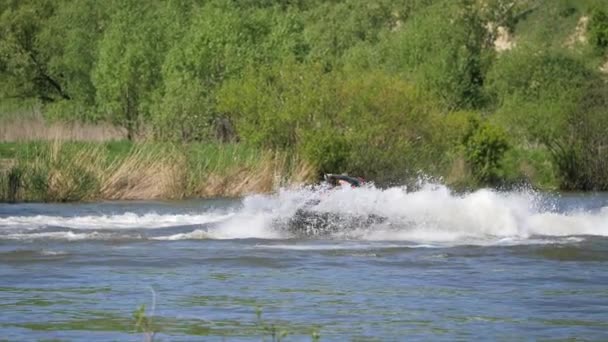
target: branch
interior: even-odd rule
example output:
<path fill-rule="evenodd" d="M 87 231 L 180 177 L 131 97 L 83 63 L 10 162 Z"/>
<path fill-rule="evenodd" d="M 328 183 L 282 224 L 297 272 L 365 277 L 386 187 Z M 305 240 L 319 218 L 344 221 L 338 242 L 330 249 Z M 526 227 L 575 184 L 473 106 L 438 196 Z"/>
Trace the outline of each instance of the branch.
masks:
<path fill-rule="evenodd" d="M 69 100 L 72 98 L 66 93 L 65 93 L 61 86 L 58 82 L 45 72 L 41 64 L 37 60 L 32 52 L 28 52 L 28 55 L 33 62 L 37 69 L 42 79 L 49 83 L 58 93 L 63 99 Z M 41 96 L 41 98 L 50 98 L 46 96 Z"/>

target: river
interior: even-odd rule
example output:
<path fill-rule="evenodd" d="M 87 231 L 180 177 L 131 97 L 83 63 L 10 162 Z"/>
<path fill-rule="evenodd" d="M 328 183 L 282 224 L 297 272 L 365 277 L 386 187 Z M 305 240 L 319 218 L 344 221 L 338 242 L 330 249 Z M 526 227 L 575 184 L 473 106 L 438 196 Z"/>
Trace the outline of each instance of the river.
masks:
<path fill-rule="evenodd" d="M 173 202 L 115 202 L 68 204 L 0 204 L 0 340 L 19 341 L 39 340 L 134 341 L 260 341 L 429 340 L 438 341 L 469 340 L 608 339 L 608 194 L 552 194 L 529 191 L 499 192 L 486 189 L 460 195 L 439 184 L 425 184 L 415 191 L 402 188 L 377 189 L 372 187 L 329 191 L 307 188 L 234 199 L 197 200 Z M 331 214 L 336 220 L 330 232 L 318 233 L 310 227 L 293 227 L 292 217 L 303 207 L 314 213 Z M 371 215 L 383 219 L 353 226 L 353 218 Z M 137 325 L 133 315 L 144 304 L 146 320 Z"/>

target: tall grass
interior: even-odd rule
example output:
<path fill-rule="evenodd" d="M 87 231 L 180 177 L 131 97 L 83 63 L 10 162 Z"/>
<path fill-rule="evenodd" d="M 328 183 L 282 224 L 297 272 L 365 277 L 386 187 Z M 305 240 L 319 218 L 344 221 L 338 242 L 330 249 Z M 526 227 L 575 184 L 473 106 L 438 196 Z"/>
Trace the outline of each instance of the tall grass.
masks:
<path fill-rule="evenodd" d="M 74 121 L 69 122 L 67 121 L 47 122 L 40 113 L 35 111 L 16 112 L 11 115 L 0 115 L 0 141 L 7 142 L 48 140 L 79 141 L 92 141 L 99 142 L 125 139 L 126 132 L 123 128 L 117 127 L 107 123 L 89 123 Z"/>
<path fill-rule="evenodd" d="M 143 143 L 139 144 L 123 143 L 100 143 L 66 142 L 57 140 L 50 142 L 36 142 L 0 145 L 0 201 L 51 201 L 55 202 L 97 200 L 158 199 L 177 199 L 194 197 L 241 196 L 250 193 L 268 192 L 284 185 L 304 182 L 312 178 L 316 170 L 297 156 L 284 152 L 272 152 L 236 145 L 202 144 L 182 145 Z"/>
<path fill-rule="evenodd" d="M 252 193 L 267 192 L 286 184 L 302 183 L 311 179 L 316 172 L 314 167 L 302 159 L 287 152 L 273 152 L 269 150 L 263 150 L 235 145 L 222 146 L 212 145 L 198 146 L 190 151 L 189 165 L 190 173 L 187 177 L 188 182 L 185 188 L 190 194 L 198 197 L 239 196 L 245 193 Z"/>

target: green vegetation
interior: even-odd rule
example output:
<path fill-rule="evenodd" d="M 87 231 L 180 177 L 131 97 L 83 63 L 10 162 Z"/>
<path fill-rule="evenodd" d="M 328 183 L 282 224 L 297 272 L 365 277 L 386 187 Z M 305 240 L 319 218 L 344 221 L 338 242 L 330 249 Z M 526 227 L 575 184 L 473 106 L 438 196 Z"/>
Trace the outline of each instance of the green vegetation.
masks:
<path fill-rule="evenodd" d="M 608 3 L 603 0 L 341 0 L 180 0 L 162 1 L 0 0 L 0 107 L 5 114 L 36 103 L 47 122 L 110 123 L 120 127 L 128 140 L 142 142 L 89 145 L 82 143 L 66 143 L 55 149 L 52 143 L 0 145 L 0 184 L 4 200 L 60 200 L 143 197 L 145 184 L 154 184 L 154 198 L 238 194 L 246 190 L 266 189 L 275 181 L 263 180 L 264 185 L 225 190 L 226 175 L 245 179 L 245 173 L 280 168 L 283 181 L 296 172 L 308 174 L 297 178 L 310 180 L 324 172 L 346 172 L 374 180 L 378 185 L 409 182 L 423 173 L 458 187 L 505 186 L 527 183 L 540 188 L 608 190 Z M 146 177 L 131 180 L 125 189 L 114 177 L 125 169 L 172 174 L 172 186 Z M 235 153 L 237 162 L 226 162 Z M 295 165 L 309 165 L 295 172 Z"/>
<path fill-rule="evenodd" d="M 470 164 L 473 175 L 477 180 L 483 183 L 496 183 L 500 178 L 501 165 L 500 164 L 503 159 L 505 153 L 509 148 L 507 136 L 501 128 L 486 123 L 482 125 L 478 120 L 472 120 L 469 126 L 470 130 L 464 137 L 465 154 L 467 162 Z"/>
<path fill-rule="evenodd" d="M 133 318 L 135 321 L 135 329 L 137 333 L 144 333 L 144 341 L 149 342 L 154 341 L 155 330 L 158 329 L 154 326 L 152 317 L 148 317 L 146 314 L 146 307 L 143 303 L 140 307 L 133 312 Z"/>
<path fill-rule="evenodd" d="M 88 143 L 64 143 L 56 142 L 9 143 L 0 144 L 0 157 L 10 162 L 4 165 L 0 179 L 0 201 L 53 201 L 57 202 L 106 199 L 177 199 L 187 197 L 237 196 L 255 192 L 267 192 L 281 185 L 310 181 L 313 169 L 296 156 L 251 148 L 232 144 L 192 144 L 188 146 L 181 146 L 169 143 L 156 143 L 136 144 L 128 142 Z"/>
<path fill-rule="evenodd" d="M 592 11 L 589 27 L 590 42 L 592 46 L 599 54 L 603 54 L 608 48 L 608 9 L 604 8 L 597 7 Z"/>

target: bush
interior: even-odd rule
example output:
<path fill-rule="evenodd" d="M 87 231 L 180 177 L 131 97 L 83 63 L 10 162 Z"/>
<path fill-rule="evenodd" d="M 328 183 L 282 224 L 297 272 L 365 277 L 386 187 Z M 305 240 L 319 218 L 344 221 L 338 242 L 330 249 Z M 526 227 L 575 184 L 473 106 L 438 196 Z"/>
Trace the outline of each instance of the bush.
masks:
<path fill-rule="evenodd" d="M 14 166 L 8 172 L 7 176 L 2 178 L 2 182 L 7 184 L 2 184 L 5 189 L 6 193 L 4 198 L 6 198 L 9 203 L 13 203 L 17 201 L 18 197 L 18 193 L 23 184 L 22 185 L 23 171 L 21 168 Z"/>
<path fill-rule="evenodd" d="M 300 143 L 300 139 L 307 131 L 329 126 L 331 117 L 337 110 L 335 75 L 324 73 L 321 66 L 317 64 L 301 64 L 293 60 L 287 60 L 270 68 L 247 68 L 242 77 L 224 83 L 217 96 L 217 109 L 231 118 L 235 124 L 239 137 L 243 142 L 270 148 L 294 148 Z"/>
<path fill-rule="evenodd" d="M 489 93 L 501 104 L 513 97 L 517 97 L 527 101 L 532 101 L 548 99 L 559 99 L 568 94 L 576 96 L 583 90 L 592 74 L 585 64 L 576 58 L 562 53 L 550 51 L 539 51 L 531 47 L 522 46 L 518 49 L 501 55 L 493 66 L 488 75 L 486 86 Z"/>
<path fill-rule="evenodd" d="M 302 143 L 301 152 L 304 158 L 316 164 L 319 174 L 349 172 L 348 163 L 351 150 L 351 145 L 345 137 L 331 130 L 315 131 L 305 136 Z"/>
<path fill-rule="evenodd" d="M 502 162 L 502 172 L 505 185 L 510 186 L 532 186 L 539 189 L 554 190 L 559 187 L 559 183 L 553 161 L 552 156 L 548 150 L 542 146 L 530 146 L 513 144 L 506 152 Z"/>
<path fill-rule="evenodd" d="M 547 51 L 540 52 L 527 47 L 520 47 L 519 50 L 505 53 L 499 58 L 488 74 L 486 88 L 488 92 L 492 96 L 497 107 L 497 121 L 505 125 L 508 130 L 519 137 L 524 141 L 540 142 L 545 144 L 563 134 L 567 124 L 566 120 L 568 116 L 576 107 L 577 103 L 594 77 L 593 72 L 583 63 L 579 59 L 564 54 Z"/>
<path fill-rule="evenodd" d="M 597 52 L 601 54 L 605 52 L 608 47 L 608 15 L 606 11 L 599 8 L 595 8 L 592 12 L 590 20 L 588 25 L 588 29 L 589 39 L 590 43 Z"/>
<path fill-rule="evenodd" d="M 484 48 L 489 34 L 482 20 L 479 10 L 473 1 L 464 0 L 462 1 L 440 1 L 426 8 L 408 21 L 403 29 L 386 41 L 383 47 L 389 56 L 389 68 L 396 68 L 415 80 L 426 91 L 434 95 L 443 106 L 451 109 L 455 108 L 478 107 L 484 103 L 483 84 L 487 66 L 493 54 L 493 50 Z"/>
<path fill-rule="evenodd" d="M 567 119 L 567 127 L 564 134 L 553 140 L 549 146 L 553 154 L 561 180 L 561 187 L 565 189 L 598 190 L 608 190 L 608 137 L 606 133 L 608 129 L 608 85 L 599 79 L 596 83 L 590 85 L 589 89 L 578 103 L 576 109 L 570 113 Z"/>
<path fill-rule="evenodd" d="M 471 119 L 469 131 L 464 137 L 463 142 L 465 149 L 465 155 L 474 176 L 481 184 L 496 184 L 501 178 L 501 163 L 504 156 L 509 147 L 507 136 L 504 130 L 497 126 L 484 122 L 483 123 L 478 120 Z"/>

